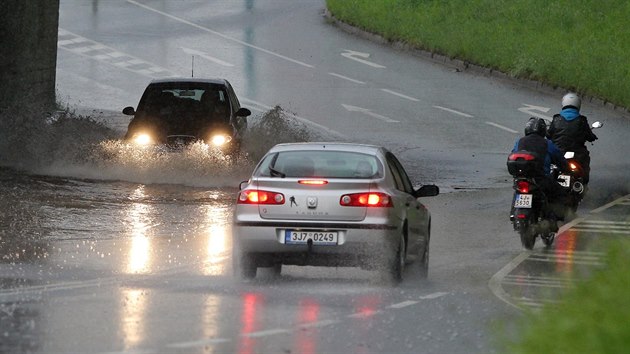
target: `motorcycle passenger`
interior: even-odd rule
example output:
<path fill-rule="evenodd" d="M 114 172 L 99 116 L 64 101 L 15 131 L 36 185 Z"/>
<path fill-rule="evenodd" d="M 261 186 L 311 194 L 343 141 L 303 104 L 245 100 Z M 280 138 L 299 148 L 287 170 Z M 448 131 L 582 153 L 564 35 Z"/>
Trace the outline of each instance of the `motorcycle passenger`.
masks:
<path fill-rule="evenodd" d="M 547 132 L 547 137 L 553 141 L 563 152 L 570 151 L 574 151 L 576 160 L 581 164 L 584 174 L 584 184 L 588 184 L 590 169 L 590 155 L 585 142 L 593 142 L 599 138 L 593 133 L 586 117 L 580 114 L 581 100 L 577 94 L 573 93 L 568 93 L 562 97 L 562 109 L 559 114 L 554 115 L 553 119 Z"/>
<path fill-rule="evenodd" d="M 537 174 L 535 180 L 545 194 L 547 198 L 550 209 L 551 217 L 556 220 L 560 220 L 564 218 L 564 208 L 566 192 L 551 174 L 551 163 L 555 164 L 562 171 L 568 171 L 568 164 L 561 151 L 552 141 L 545 138 L 547 129 L 547 125 L 544 119 L 535 117 L 531 117 L 527 123 L 524 130 L 525 136 L 517 140 L 512 151 L 515 152 L 524 150 L 532 153 L 543 160 L 542 168 Z M 556 223 L 552 223 L 554 227 L 557 228 Z"/>

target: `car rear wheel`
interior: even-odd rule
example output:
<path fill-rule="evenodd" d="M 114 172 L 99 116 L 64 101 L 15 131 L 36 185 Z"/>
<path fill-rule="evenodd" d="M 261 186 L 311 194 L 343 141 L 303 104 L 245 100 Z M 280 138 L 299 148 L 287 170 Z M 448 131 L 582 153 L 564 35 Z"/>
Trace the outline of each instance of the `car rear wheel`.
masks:
<path fill-rule="evenodd" d="M 425 280 L 428 276 L 429 264 L 429 241 L 427 241 L 424 250 L 422 257 L 420 259 L 420 278 Z"/>
<path fill-rule="evenodd" d="M 397 284 L 401 282 L 403 277 L 403 273 L 406 261 L 405 251 L 406 247 L 405 238 L 401 234 L 398 246 L 394 255 L 387 258 L 387 267 L 385 271 L 386 279 L 389 282 L 393 284 Z"/>
<path fill-rule="evenodd" d="M 235 265 L 235 275 L 242 279 L 252 279 L 256 277 L 257 267 L 254 256 L 250 254 L 246 253 L 239 256 Z"/>

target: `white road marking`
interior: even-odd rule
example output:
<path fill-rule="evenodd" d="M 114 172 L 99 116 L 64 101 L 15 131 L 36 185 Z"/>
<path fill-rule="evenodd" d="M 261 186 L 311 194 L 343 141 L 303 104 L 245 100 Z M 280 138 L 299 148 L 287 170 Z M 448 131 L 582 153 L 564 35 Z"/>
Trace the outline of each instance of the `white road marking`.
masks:
<path fill-rule="evenodd" d="M 365 82 L 353 79 L 336 73 L 330 72 L 329 71 L 329 75 L 331 75 L 348 81 L 359 84 L 366 84 Z"/>
<path fill-rule="evenodd" d="M 514 134 L 518 134 L 518 132 L 514 130 L 496 123 L 488 121 L 484 122 L 487 124 L 495 127 L 506 131 Z"/>
<path fill-rule="evenodd" d="M 342 104 L 343 107 L 347 110 L 351 112 L 359 112 L 367 115 L 384 121 L 390 123 L 395 123 L 399 122 L 388 117 L 375 113 L 368 109 L 350 105 Z"/>
<path fill-rule="evenodd" d="M 152 78 L 165 77 L 172 77 L 177 75 L 169 70 L 160 66 L 136 57 L 118 51 L 112 48 L 80 36 L 76 34 L 60 28 L 57 35 L 61 38 L 58 42 L 58 48 L 71 52 L 77 55 L 96 60 L 121 69 Z"/>
<path fill-rule="evenodd" d="M 518 110 L 531 116 L 542 118 L 551 121 L 553 118 L 539 113 L 535 111 L 538 111 L 547 112 L 551 109 L 547 107 L 536 106 L 528 104 L 523 104 L 525 107 L 518 108 Z"/>
<path fill-rule="evenodd" d="M 394 304 L 387 307 L 389 308 L 393 308 L 398 309 L 414 305 L 418 303 L 418 301 L 414 301 L 408 300 L 409 301 L 404 301 L 400 303 Z"/>
<path fill-rule="evenodd" d="M 600 213 L 600 212 L 618 204 L 626 205 L 625 204 L 625 203 L 630 201 L 630 194 L 623 197 L 609 203 L 599 208 L 592 210 L 591 213 Z"/>
<path fill-rule="evenodd" d="M 419 299 L 423 300 L 434 299 L 450 294 L 447 292 L 437 292 L 435 293 L 434 293 L 419 297 Z"/>
<path fill-rule="evenodd" d="M 182 50 L 188 54 L 198 56 L 213 62 L 220 65 L 229 67 L 233 67 L 234 65 L 230 63 L 221 60 L 217 58 L 211 56 L 204 52 L 188 48 L 182 47 Z"/>
<path fill-rule="evenodd" d="M 469 118 L 473 118 L 474 116 L 468 114 L 452 109 L 441 106 L 434 106 L 432 107 L 437 108 L 446 111 L 462 116 Z"/>
<path fill-rule="evenodd" d="M 343 53 L 341 53 L 341 55 L 349 59 L 368 65 L 377 68 L 386 68 L 386 66 L 380 65 L 367 60 L 366 59 L 370 57 L 369 53 L 360 52 L 346 49 L 343 49 L 346 51 Z"/>
<path fill-rule="evenodd" d="M 170 14 L 163 12 L 133 0 L 126 0 L 130 3 L 174 20 L 183 23 L 201 30 L 215 35 L 225 39 L 263 52 L 308 68 L 313 68 L 313 66 L 311 65 L 265 49 L 257 46 L 252 45 L 248 43 L 226 35 L 221 33 L 199 25 Z"/>
<path fill-rule="evenodd" d="M 223 343 L 231 341 L 229 339 L 221 338 L 211 338 L 209 339 L 204 339 L 195 341 L 174 343 L 167 345 L 167 347 L 181 349 L 200 347 L 201 347 L 212 344 Z"/>
<path fill-rule="evenodd" d="M 251 338 L 255 338 L 269 336 L 273 335 L 290 333 L 290 331 L 286 329 L 283 329 L 279 328 L 277 329 L 273 329 L 255 332 L 253 332 L 242 334 L 242 336 Z"/>
<path fill-rule="evenodd" d="M 322 321 L 306 323 L 298 325 L 299 328 L 309 328 L 322 327 L 339 323 L 341 322 L 338 320 L 324 320 Z"/>
<path fill-rule="evenodd" d="M 420 101 L 419 100 L 415 98 L 399 93 L 388 89 L 380 89 L 383 91 L 399 97 L 403 98 L 416 102 Z"/>

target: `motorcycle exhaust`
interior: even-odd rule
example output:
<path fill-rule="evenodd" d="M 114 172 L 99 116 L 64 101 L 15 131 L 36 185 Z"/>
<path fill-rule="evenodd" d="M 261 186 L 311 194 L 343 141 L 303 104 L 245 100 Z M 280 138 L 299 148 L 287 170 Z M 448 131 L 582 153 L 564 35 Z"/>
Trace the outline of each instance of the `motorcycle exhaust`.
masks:
<path fill-rule="evenodd" d="M 584 191 L 584 187 L 583 183 L 577 181 L 573 183 L 572 189 L 573 191 L 579 194 L 582 194 Z"/>

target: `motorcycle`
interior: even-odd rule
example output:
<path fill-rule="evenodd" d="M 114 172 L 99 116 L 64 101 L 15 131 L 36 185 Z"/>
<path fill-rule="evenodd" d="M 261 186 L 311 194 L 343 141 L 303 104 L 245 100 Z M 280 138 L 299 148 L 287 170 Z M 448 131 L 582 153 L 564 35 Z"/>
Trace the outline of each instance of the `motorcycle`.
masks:
<path fill-rule="evenodd" d="M 567 198 L 566 205 L 569 211 L 575 214 L 579 205 L 581 202 L 587 190 L 587 185 L 584 179 L 585 173 L 582 163 L 574 151 L 566 151 L 564 156 L 568 163 L 569 167 L 569 173 L 561 173 L 557 175 L 557 181 L 565 190 L 567 194 Z M 598 129 L 602 127 L 603 123 L 596 121 L 591 125 L 592 129 Z"/>
<path fill-rule="evenodd" d="M 512 212 L 510 216 L 514 230 L 519 233 L 522 246 L 529 250 L 533 249 L 537 237 L 540 237 L 546 247 L 552 246 L 555 236 L 557 229 L 557 220 L 552 216 L 547 198 L 539 181 L 536 177 L 536 173 L 541 170 L 539 159 L 533 154 L 527 151 L 517 151 L 509 155 L 507 163 L 509 173 L 513 176 L 513 184 L 514 194 L 512 208 Z"/>

